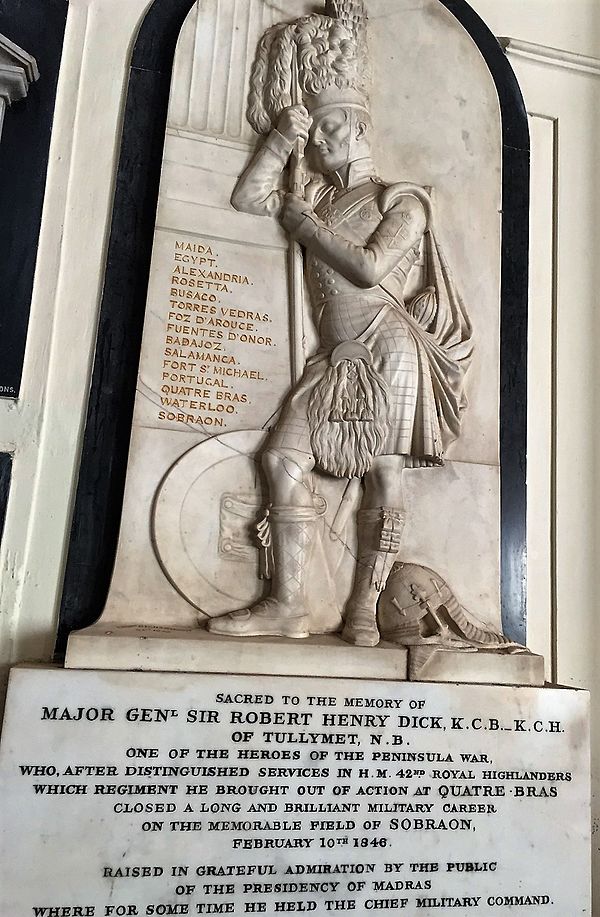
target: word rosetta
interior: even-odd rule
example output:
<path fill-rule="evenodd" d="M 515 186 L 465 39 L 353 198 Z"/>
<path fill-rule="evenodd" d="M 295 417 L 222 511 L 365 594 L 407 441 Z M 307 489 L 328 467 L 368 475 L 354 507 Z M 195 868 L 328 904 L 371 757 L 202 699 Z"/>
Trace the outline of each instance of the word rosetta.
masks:
<path fill-rule="evenodd" d="M 244 428 L 255 418 L 266 397 L 271 413 L 277 405 L 277 375 L 289 361 L 286 322 L 275 321 L 271 311 L 272 305 L 264 288 L 264 276 L 259 277 L 251 260 L 244 251 L 224 240 L 218 242 L 185 235 L 158 234 L 155 243 L 157 264 L 152 281 L 145 347 L 140 368 L 140 384 L 155 406 L 154 413 L 145 418 L 158 428 L 187 429 L 210 435 Z"/>
<path fill-rule="evenodd" d="M 16 670 L 10 690 L 1 771 L 7 807 L 3 856 L 2 913 L 40 917 L 103 917 L 145 915 L 332 913 L 337 911 L 474 914 L 576 915 L 585 913 L 587 820 L 585 693 L 565 690 L 320 680 L 317 687 L 304 679 L 245 676 L 79 672 Z M 564 843 L 561 825 L 569 825 L 569 844 Z M 560 853 L 562 870 L 552 868 Z"/>

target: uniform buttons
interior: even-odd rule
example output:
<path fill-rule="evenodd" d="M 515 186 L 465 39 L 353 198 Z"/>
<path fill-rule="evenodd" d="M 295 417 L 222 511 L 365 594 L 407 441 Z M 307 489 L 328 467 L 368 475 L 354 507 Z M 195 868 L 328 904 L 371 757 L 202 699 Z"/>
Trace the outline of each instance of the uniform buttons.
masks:
<path fill-rule="evenodd" d="M 330 268 L 326 269 L 326 275 L 331 275 L 333 272 L 334 271 Z"/>

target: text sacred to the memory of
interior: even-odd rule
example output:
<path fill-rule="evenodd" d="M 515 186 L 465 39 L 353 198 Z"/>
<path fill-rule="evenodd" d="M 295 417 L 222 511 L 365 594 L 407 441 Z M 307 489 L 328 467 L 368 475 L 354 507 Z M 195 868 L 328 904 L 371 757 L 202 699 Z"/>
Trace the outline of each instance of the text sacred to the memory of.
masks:
<path fill-rule="evenodd" d="M 273 678 L 267 692 L 257 676 L 140 675 L 137 689 L 119 684 L 127 673 L 78 673 L 93 682 L 69 704 L 58 685 L 33 697 L 26 716 L 45 739 L 15 756 L 10 779 L 23 807 L 51 819 L 56 831 L 76 834 L 82 824 L 93 825 L 98 841 L 85 859 L 76 843 L 69 847 L 77 893 L 68 897 L 50 884 L 28 911 L 38 917 L 125 917 L 130 915 L 326 913 L 340 911 L 452 912 L 479 915 L 520 911 L 537 916 L 558 914 L 544 825 L 564 819 L 576 800 L 578 763 L 569 750 L 570 713 L 550 703 L 526 703 L 509 688 L 426 685 L 384 682 L 321 681 L 318 693 L 303 678 Z M 533 854 L 525 860 L 515 848 L 514 837 L 524 838 Z M 178 690 L 162 690 L 163 680 L 174 680 Z"/>

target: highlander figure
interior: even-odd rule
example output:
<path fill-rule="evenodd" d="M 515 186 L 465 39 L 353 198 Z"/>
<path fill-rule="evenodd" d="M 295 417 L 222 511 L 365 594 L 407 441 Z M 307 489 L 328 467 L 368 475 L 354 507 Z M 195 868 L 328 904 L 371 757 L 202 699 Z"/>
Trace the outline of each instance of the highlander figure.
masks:
<path fill-rule="evenodd" d="M 342 638 L 355 645 L 374 646 L 378 643 L 377 603 L 399 551 L 404 521 L 403 470 L 443 465 L 445 448 L 459 435 L 461 415 L 466 405 L 462 382 L 472 353 L 471 326 L 433 232 L 431 194 L 419 185 L 381 181 L 372 158 L 373 129 L 369 111 L 366 18 L 362 0 L 327 0 L 326 15 L 315 14 L 269 29 L 260 41 L 252 73 L 248 117 L 255 130 L 267 136 L 235 187 L 231 201 L 237 210 L 276 218 L 304 250 L 304 268 L 321 345 L 287 400 L 262 456 L 271 500 L 261 535 L 272 561 L 272 594 L 251 608 L 214 618 L 208 626 L 213 633 L 243 636 L 270 635 L 305 637 L 312 631 L 304 594 L 318 518 L 310 482 L 313 468 L 339 478 L 362 479 L 364 491 L 357 518 L 358 549 L 353 590 L 346 609 Z M 407 278 L 419 260 L 424 281 L 416 295 L 406 300 Z M 293 192 L 282 191 L 282 174 L 290 164 Z M 305 147 L 304 179 L 297 178 Z"/>

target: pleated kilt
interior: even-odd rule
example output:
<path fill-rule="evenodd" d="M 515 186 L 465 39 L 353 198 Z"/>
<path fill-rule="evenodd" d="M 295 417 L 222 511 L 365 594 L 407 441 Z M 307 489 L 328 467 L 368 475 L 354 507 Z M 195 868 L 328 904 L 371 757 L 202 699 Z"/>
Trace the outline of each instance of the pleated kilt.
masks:
<path fill-rule="evenodd" d="M 308 404 L 314 388 L 319 383 L 327 369 L 331 352 L 341 342 L 359 339 L 372 354 L 374 367 L 386 382 L 389 391 L 388 410 L 389 431 L 383 454 L 405 455 L 409 468 L 443 464 L 443 446 L 435 399 L 429 355 L 423 344 L 422 333 L 400 304 L 378 295 L 333 296 L 325 303 L 319 327 L 321 348 L 317 354 L 308 360 L 302 377 L 285 402 L 278 420 L 269 437 L 268 447 L 297 450 L 312 454 L 308 410 Z"/>

